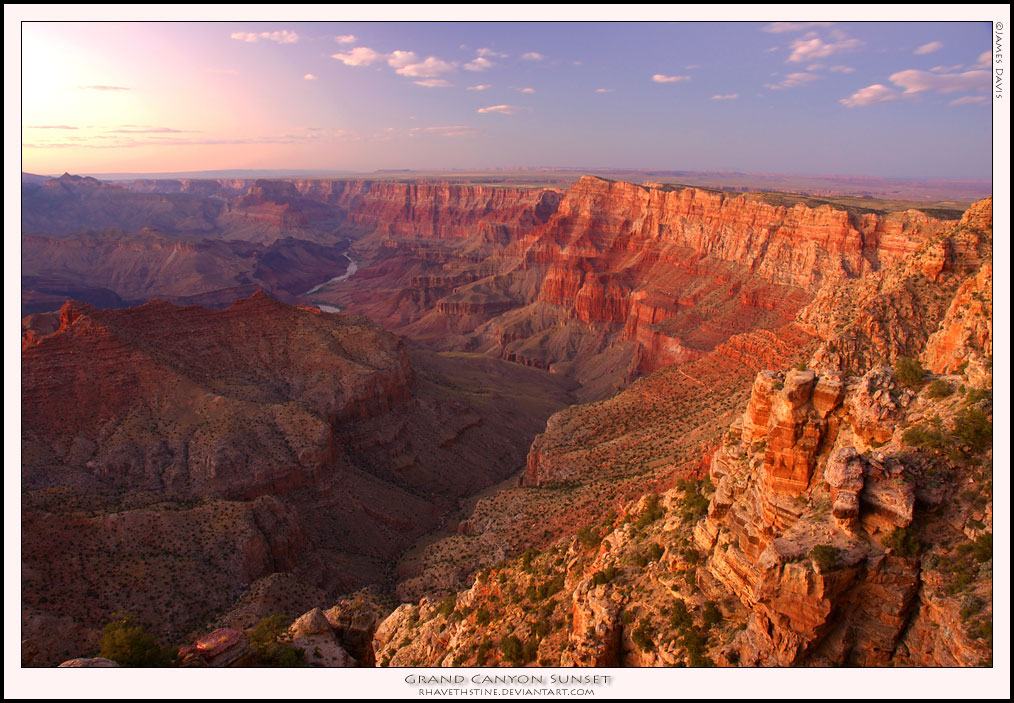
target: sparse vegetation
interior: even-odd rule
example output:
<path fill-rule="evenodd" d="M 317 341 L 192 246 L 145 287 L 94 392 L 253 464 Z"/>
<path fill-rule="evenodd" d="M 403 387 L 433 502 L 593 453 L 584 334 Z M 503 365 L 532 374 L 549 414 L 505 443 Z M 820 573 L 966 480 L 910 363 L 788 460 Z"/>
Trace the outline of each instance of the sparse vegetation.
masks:
<path fill-rule="evenodd" d="M 918 360 L 906 357 L 898 357 L 895 362 L 894 369 L 895 378 L 904 386 L 913 389 L 918 389 L 923 385 L 925 376 L 925 371 Z"/>
<path fill-rule="evenodd" d="M 841 550 L 831 545 L 817 545 L 811 549 L 808 556 L 816 565 L 821 572 L 828 572 L 834 569 L 841 553 Z"/>
<path fill-rule="evenodd" d="M 908 526 L 904 528 L 897 528 L 882 540 L 883 546 L 892 550 L 895 555 L 902 556 L 910 556 L 918 554 L 921 546 L 917 538 L 914 533 Z"/>
<path fill-rule="evenodd" d="M 116 618 L 104 627 L 101 634 L 99 656 L 112 660 L 125 667 L 166 667 L 172 664 L 174 657 L 173 650 L 162 646 L 155 635 L 149 632 L 138 623 L 136 616 L 127 614 Z"/>
<path fill-rule="evenodd" d="M 250 633 L 250 642 L 258 657 L 261 666 L 290 668 L 304 666 L 304 651 L 280 640 L 288 628 L 289 618 L 280 614 L 262 618 Z"/>

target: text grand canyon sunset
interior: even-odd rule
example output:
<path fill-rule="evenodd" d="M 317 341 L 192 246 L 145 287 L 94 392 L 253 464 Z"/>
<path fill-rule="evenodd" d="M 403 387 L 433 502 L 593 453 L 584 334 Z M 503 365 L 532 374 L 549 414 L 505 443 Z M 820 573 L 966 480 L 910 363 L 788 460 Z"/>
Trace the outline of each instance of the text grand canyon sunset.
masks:
<path fill-rule="evenodd" d="M 21 668 L 156 668 L 170 687 L 190 668 L 287 669 L 285 681 L 300 682 L 303 668 L 397 669 L 401 695 L 615 695 L 624 668 L 708 668 L 715 683 L 726 668 L 834 667 L 992 673 L 995 618 L 1009 607 L 994 597 L 994 339 L 992 86 L 994 23 L 970 22 L 23 22 L 22 41 L 20 565 Z"/>

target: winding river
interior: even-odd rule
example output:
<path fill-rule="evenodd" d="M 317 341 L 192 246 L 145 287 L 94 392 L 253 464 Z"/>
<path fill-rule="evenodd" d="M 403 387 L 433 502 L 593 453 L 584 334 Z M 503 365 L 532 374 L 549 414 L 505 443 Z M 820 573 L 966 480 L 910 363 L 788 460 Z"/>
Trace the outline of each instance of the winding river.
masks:
<path fill-rule="evenodd" d="M 347 280 L 358 271 L 358 264 L 347 253 L 343 255 L 349 262 L 346 270 L 343 274 L 318 285 L 302 294 L 308 297 L 331 285 Z M 341 311 L 341 308 L 325 304 L 317 303 L 315 300 L 314 303 L 321 311 L 329 313 L 336 313 Z"/>

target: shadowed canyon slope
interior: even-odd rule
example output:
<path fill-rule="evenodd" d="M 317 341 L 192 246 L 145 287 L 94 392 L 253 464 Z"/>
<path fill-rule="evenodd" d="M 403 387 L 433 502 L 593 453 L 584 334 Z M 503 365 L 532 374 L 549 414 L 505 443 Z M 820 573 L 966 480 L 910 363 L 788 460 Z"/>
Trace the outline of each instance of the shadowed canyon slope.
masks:
<path fill-rule="evenodd" d="M 336 594 L 386 580 L 388 565 L 414 538 L 437 527 L 458 500 L 506 477 L 524 463 L 526 448 L 549 414 L 569 401 L 564 381 L 489 358 L 408 350 L 401 341 L 357 316 L 328 314 L 286 306 L 259 293 L 220 311 L 155 302 L 125 310 L 100 310 L 81 303 L 68 303 L 58 312 L 26 317 L 23 332 L 23 582 L 27 632 L 44 637 L 49 617 L 74 618 L 93 632 L 120 609 L 139 613 L 148 624 L 178 636 L 231 606 L 253 582 L 279 571 L 292 571 L 304 584 Z"/>
<path fill-rule="evenodd" d="M 830 207 L 772 205 L 761 196 L 583 177 L 568 189 L 358 181 L 137 181 L 116 185 L 66 176 L 24 188 L 23 285 L 23 320 L 23 628 L 43 664 L 92 652 L 100 625 L 127 609 L 174 644 L 213 625 L 243 629 L 275 611 L 294 617 L 373 583 L 408 605 L 340 606 L 371 626 L 357 630 L 354 659 L 394 665 L 487 664 L 612 665 L 978 664 L 988 655 L 981 629 L 991 620 L 991 556 L 962 576 L 954 565 L 992 534 L 991 451 L 979 441 L 992 413 L 992 201 L 977 202 L 960 221 L 941 221 L 914 210 L 884 214 Z M 931 378 L 909 383 L 896 369 L 904 358 L 919 358 Z M 941 649 L 937 627 L 962 632 Z M 335 634 L 350 627 L 327 615 Z"/>

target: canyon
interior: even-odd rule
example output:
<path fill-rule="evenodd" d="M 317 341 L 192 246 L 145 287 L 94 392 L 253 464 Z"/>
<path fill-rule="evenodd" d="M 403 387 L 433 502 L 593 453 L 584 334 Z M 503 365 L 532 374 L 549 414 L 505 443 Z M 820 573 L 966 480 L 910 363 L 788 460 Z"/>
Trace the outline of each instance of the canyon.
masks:
<path fill-rule="evenodd" d="M 989 660 L 992 619 L 992 200 L 975 202 L 959 219 L 942 220 L 916 209 L 877 212 L 827 203 L 774 204 L 768 195 L 583 176 L 568 188 L 367 180 L 153 180 L 112 183 L 67 175 L 22 186 L 22 640 L 27 664 L 50 665 L 97 652 L 101 627 L 119 612 L 132 612 L 194 666 L 247 664 L 249 631 L 267 615 L 283 614 L 293 625 L 281 639 L 309 652 L 324 646 L 323 665 L 460 666 L 889 665 L 978 666 Z M 922 366 L 915 381 L 902 372 L 912 359 Z"/>

